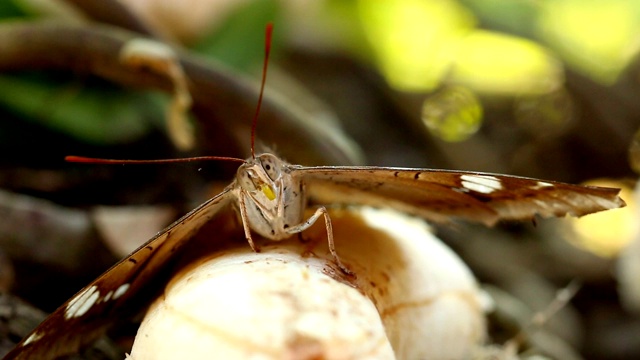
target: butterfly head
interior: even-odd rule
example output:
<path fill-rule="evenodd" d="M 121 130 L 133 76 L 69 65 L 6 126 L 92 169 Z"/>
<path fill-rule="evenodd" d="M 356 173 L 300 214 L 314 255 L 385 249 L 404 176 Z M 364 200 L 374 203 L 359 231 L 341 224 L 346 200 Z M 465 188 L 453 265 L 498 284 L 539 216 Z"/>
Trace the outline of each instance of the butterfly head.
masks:
<path fill-rule="evenodd" d="M 236 177 L 241 187 L 245 190 L 255 195 L 262 197 L 264 196 L 267 200 L 272 201 L 276 199 L 281 182 L 284 163 L 274 155 L 266 153 L 249 160 L 238 168 Z"/>

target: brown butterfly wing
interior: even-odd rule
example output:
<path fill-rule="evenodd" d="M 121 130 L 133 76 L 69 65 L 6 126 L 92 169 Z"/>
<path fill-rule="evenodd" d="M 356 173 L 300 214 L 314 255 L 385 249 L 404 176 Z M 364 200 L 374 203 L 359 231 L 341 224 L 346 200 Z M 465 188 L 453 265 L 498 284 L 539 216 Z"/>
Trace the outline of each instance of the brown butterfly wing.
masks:
<path fill-rule="evenodd" d="M 118 320 L 135 314 L 148 304 L 157 293 L 153 285 L 165 278 L 157 275 L 162 271 L 167 270 L 171 257 L 209 221 L 233 200 L 232 184 L 220 194 L 206 202 L 175 222 L 107 271 L 55 311 L 28 336 L 23 339 L 4 359 L 52 359 L 63 355 L 77 352 L 82 346 L 91 342 L 104 333 L 107 327 Z"/>
<path fill-rule="evenodd" d="M 620 189 L 577 185 L 519 177 L 484 173 L 441 170 L 367 167 L 312 167 L 291 166 L 291 172 L 305 183 L 309 197 L 320 204 L 345 204 L 356 203 L 384 207 L 391 207 L 438 222 L 448 222 L 452 217 L 492 225 L 501 220 L 520 220 L 531 219 L 537 214 L 544 217 L 571 215 L 580 216 L 603 210 L 625 206 L 624 202 L 618 195 Z"/>

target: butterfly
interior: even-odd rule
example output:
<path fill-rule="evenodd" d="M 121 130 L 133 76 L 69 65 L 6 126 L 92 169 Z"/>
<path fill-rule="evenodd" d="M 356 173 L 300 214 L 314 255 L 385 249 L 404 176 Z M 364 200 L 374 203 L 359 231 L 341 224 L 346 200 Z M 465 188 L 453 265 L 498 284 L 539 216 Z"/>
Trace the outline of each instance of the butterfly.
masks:
<path fill-rule="evenodd" d="M 191 240 L 203 226 L 231 207 L 239 213 L 245 236 L 252 248 L 256 250 L 252 232 L 272 240 L 281 240 L 302 232 L 322 217 L 325 223 L 330 250 L 338 267 L 349 273 L 349 269 L 341 262 L 333 244 L 331 221 L 325 206 L 318 206 L 312 216 L 306 219 L 303 215 L 308 199 L 317 204 L 360 204 L 381 207 L 390 207 L 437 222 L 447 222 L 456 219 L 478 222 L 491 226 L 502 220 L 525 220 L 538 215 L 545 217 L 570 215 L 577 216 L 624 206 L 624 201 L 618 197 L 619 189 L 577 185 L 497 174 L 443 170 L 356 166 L 330 166 L 308 167 L 290 164 L 270 153 L 255 155 L 254 150 L 255 127 L 264 89 L 272 28 L 270 24 L 267 28 L 267 43 L 261 90 L 252 129 L 251 150 L 253 155 L 247 160 L 207 156 L 203 159 L 228 160 L 242 162 L 232 183 L 221 192 L 172 224 L 97 278 L 55 311 L 17 345 L 4 359 L 52 358 L 71 353 L 95 339 L 114 321 L 135 314 L 152 300 L 160 274 L 167 272 L 183 246 Z M 78 157 L 67 157 L 72 162 L 133 163 L 142 161 L 100 160 Z"/>

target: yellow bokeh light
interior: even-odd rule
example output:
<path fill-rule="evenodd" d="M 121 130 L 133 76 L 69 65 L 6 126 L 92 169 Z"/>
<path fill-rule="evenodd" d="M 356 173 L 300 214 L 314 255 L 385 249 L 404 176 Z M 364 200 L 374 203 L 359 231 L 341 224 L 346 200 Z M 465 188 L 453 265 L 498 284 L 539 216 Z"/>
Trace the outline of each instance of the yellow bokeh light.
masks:
<path fill-rule="evenodd" d="M 434 90 L 445 84 L 458 84 L 478 92 L 494 94 L 542 94 L 558 88 L 564 81 L 563 68 L 556 59 L 542 47 L 531 41 L 516 37 L 478 29 L 473 14 L 454 0 L 360 0 L 357 6 L 364 32 L 375 55 L 379 70 L 391 86 L 397 90 L 425 92 Z"/>
<path fill-rule="evenodd" d="M 555 58 L 542 47 L 531 41 L 516 37 L 487 31 L 478 30 L 466 37 L 460 44 L 450 76 L 450 81 L 470 87 L 477 91 L 495 94 L 517 94 L 521 95 L 542 94 L 555 90 L 563 83 L 564 77 L 562 68 Z"/>
<path fill-rule="evenodd" d="M 572 236 L 568 236 L 569 240 L 576 245 L 597 255 L 605 257 L 612 257 L 617 255 L 636 235 L 640 229 L 638 219 L 638 211 L 632 190 L 623 183 L 610 180 L 595 180 L 587 182 L 587 185 L 591 185 L 622 188 L 620 195 L 628 205 L 624 208 L 611 210 L 594 214 L 578 219 L 572 219 Z"/>
<path fill-rule="evenodd" d="M 638 38 L 640 34 L 640 17 L 637 10 L 638 5 L 636 0 L 558 0 L 541 2 L 541 14 L 538 27 L 542 38 L 549 44 L 572 66 L 595 79 L 606 84 L 613 83 L 629 62 L 638 52 L 640 45 Z"/>
<path fill-rule="evenodd" d="M 422 109 L 422 121 L 430 132 L 434 135 L 446 141 L 455 142 L 464 141 L 477 132 L 481 125 L 483 112 L 481 103 L 472 91 L 462 87 L 456 86 L 442 89 L 425 100 Z"/>
<path fill-rule="evenodd" d="M 363 27 L 378 60 L 380 70 L 393 88 L 408 91 L 427 91 L 436 88 L 447 73 L 459 39 L 473 29 L 475 18 L 464 8 L 454 1 L 444 0 L 435 1 L 423 0 L 360 0 L 358 6 Z"/>

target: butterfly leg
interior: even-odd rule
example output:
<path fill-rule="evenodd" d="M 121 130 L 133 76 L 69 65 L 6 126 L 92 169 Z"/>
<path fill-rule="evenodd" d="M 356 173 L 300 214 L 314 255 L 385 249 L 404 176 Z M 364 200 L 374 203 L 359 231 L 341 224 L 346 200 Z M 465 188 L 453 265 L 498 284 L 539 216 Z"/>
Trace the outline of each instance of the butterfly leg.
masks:
<path fill-rule="evenodd" d="M 249 225 L 249 221 L 244 196 L 238 196 L 239 203 L 240 213 L 241 220 L 245 235 L 245 237 L 249 244 L 252 250 L 257 253 L 261 251 L 256 245 L 253 240 L 251 234 L 251 230 Z"/>
<path fill-rule="evenodd" d="M 334 258 L 338 266 L 345 274 L 350 275 L 354 275 L 354 273 L 347 268 L 342 262 L 339 257 L 335 248 L 335 245 L 333 237 L 333 230 L 331 220 L 328 212 L 325 207 L 321 206 L 315 212 L 312 216 L 302 223 L 298 225 L 288 228 L 286 231 L 291 234 L 298 233 L 298 234 L 305 230 L 314 224 L 320 216 L 324 217 L 328 240 L 328 245 L 330 252 Z"/>

